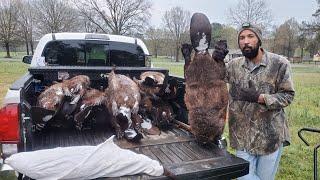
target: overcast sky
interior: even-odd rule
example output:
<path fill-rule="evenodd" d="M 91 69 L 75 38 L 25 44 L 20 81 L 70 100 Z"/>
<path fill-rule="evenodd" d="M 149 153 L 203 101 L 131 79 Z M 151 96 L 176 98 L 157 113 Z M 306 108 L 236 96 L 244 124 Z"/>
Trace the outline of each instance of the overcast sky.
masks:
<path fill-rule="evenodd" d="M 238 0 L 150 0 L 154 3 L 151 11 L 152 15 L 151 21 L 151 25 L 158 27 L 162 24 L 162 17 L 165 11 L 173 7 L 180 6 L 185 10 L 190 11 L 192 15 L 195 12 L 201 12 L 207 15 L 211 23 L 212 22 L 217 22 L 223 24 L 228 24 L 227 14 L 228 8 L 233 6 L 237 4 Z M 265 0 L 270 8 L 273 15 L 273 24 L 278 25 L 282 24 L 285 21 L 293 17 L 300 23 L 303 21 L 312 19 L 312 14 L 316 12 L 317 6 L 316 0 Z"/>

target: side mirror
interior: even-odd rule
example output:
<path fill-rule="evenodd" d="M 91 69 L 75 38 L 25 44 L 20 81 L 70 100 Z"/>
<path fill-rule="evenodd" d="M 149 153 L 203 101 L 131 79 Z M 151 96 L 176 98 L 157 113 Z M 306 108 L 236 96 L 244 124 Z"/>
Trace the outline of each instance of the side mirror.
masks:
<path fill-rule="evenodd" d="M 23 57 L 22 62 L 23 62 L 27 64 L 31 64 L 32 58 L 34 56 L 30 55 L 27 55 Z"/>

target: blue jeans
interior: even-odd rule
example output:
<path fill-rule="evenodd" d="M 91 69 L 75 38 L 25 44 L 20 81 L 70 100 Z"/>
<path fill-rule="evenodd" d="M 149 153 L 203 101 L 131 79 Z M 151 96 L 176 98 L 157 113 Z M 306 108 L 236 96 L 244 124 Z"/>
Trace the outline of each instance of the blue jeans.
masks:
<path fill-rule="evenodd" d="M 236 151 L 236 156 L 242 158 L 250 162 L 249 170 L 249 174 L 248 174 L 237 179 L 240 180 L 274 180 L 279 164 L 282 152 L 282 145 L 278 150 L 273 153 L 266 155 L 252 155 L 245 151 Z"/>

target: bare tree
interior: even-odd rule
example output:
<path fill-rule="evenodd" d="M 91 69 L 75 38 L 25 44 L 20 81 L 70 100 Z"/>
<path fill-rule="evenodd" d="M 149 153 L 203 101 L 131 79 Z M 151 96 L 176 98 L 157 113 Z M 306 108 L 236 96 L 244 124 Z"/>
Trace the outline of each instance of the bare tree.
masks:
<path fill-rule="evenodd" d="M 163 30 L 164 36 L 163 41 L 162 39 L 161 43 L 163 46 L 163 51 L 162 53 L 168 57 L 173 60 L 174 58 L 175 60 L 175 48 L 171 48 L 176 46 L 174 45 L 176 44 L 173 37 L 171 32 L 167 29 L 165 28 L 161 29 Z"/>
<path fill-rule="evenodd" d="M 163 22 L 165 26 L 169 31 L 174 40 L 175 44 L 175 59 L 177 63 L 179 60 L 180 47 L 182 38 L 182 35 L 186 33 L 188 30 L 190 22 L 190 12 L 188 11 L 183 10 L 183 8 L 179 7 L 174 7 L 167 11 L 166 11 L 162 19 Z"/>
<path fill-rule="evenodd" d="M 33 9 L 30 3 L 30 1 L 19 1 L 17 4 L 17 8 L 19 8 L 19 15 L 17 19 L 18 21 L 18 36 L 25 40 L 24 41 L 24 42 L 26 46 L 27 54 L 29 55 L 31 50 L 31 54 L 35 53 L 34 52 L 33 39 L 33 27 L 35 23 L 34 16 L 35 9 Z"/>
<path fill-rule="evenodd" d="M 310 58 L 312 58 L 314 54 L 316 54 L 318 50 L 320 47 L 320 0 L 316 0 L 318 5 L 317 10 L 311 15 L 315 17 L 314 19 L 308 22 L 304 21 L 303 20 L 302 25 L 300 28 L 302 34 L 298 40 L 304 44 L 299 43 L 301 44 L 299 45 L 303 45 L 310 54 Z M 300 53 L 303 55 L 303 52 Z"/>
<path fill-rule="evenodd" d="M 227 40 L 228 46 L 228 48 L 233 49 L 237 49 L 238 47 L 237 34 L 237 30 L 234 28 L 230 26 L 226 26 L 224 25 L 222 30 L 221 33 L 221 39 L 223 39 Z"/>
<path fill-rule="evenodd" d="M 297 45 L 299 29 L 299 26 L 297 22 L 294 18 L 291 18 L 277 28 L 275 35 L 275 41 L 274 39 L 275 45 L 274 43 L 275 48 L 275 52 L 286 56 L 289 57 L 293 57 L 294 53 L 295 48 L 296 50 Z"/>
<path fill-rule="evenodd" d="M 17 22 L 18 8 L 16 8 L 16 1 L 10 0 L 1 0 L 0 3 L 0 42 L 2 42 L 6 50 L 6 57 L 10 58 L 10 45 L 14 39 L 16 29 L 17 25 Z"/>
<path fill-rule="evenodd" d="M 148 0 L 73 0 L 74 3 L 83 15 L 95 25 L 101 31 L 105 33 L 109 33 L 122 35 L 133 34 L 141 32 L 147 27 L 148 21 L 151 15 L 150 14 L 151 2 Z"/>
<path fill-rule="evenodd" d="M 158 55 L 161 43 L 162 42 L 164 38 L 164 34 L 163 30 L 159 29 L 160 28 L 149 27 L 146 31 L 145 33 L 146 39 L 150 45 L 149 47 L 151 47 L 152 51 L 152 53 L 156 59 Z"/>
<path fill-rule="evenodd" d="M 82 31 L 92 33 L 96 32 L 100 32 L 98 27 L 85 16 L 81 13 L 79 13 L 80 15 L 79 19 L 80 21 L 80 26 L 82 27 Z M 93 14 L 95 12 L 90 12 L 90 14 Z M 91 16 L 93 15 L 91 15 L 89 15 Z"/>
<path fill-rule="evenodd" d="M 231 24 L 238 26 L 242 25 L 243 23 L 247 22 L 258 25 L 262 27 L 266 27 L 270 25 L 272 20 L 271 10 L 268 7 L 268 6 L 264 0 L 239 0 L 237 5 L 233 7 L 229 8 L 228 15 L 229 21 L 230 19 Z"/>
<path fill-rule="evenodd" d="M 302 62 L 304 55 L 304 50 L 306 43 L 306 36 L 303 32 L 303 31 L 298 32 L 300 33 L 300 34 L 297 39 L 298 45 L 300 49 L 300 56 Z"/>
<path fill-rule="evenodd" d="M 210 48 L 214 48 L 215 43 L 220 40 L 227 40 L 228 48 L 232 49 L 236 49 L 238 48 L 237 35 L 237 30 L 231 26 L 226 25 L 218 23 L 211 23 L 212 29 L 211 41 Z"/>
<path fill-rule="evenodd" d="M 222 38 L 223 25 L 219 23 L 213 22 L 215 23 L 211 23 L 212 28 L 211 41 L 210 46 L 213 47 L 215 43 L 216 42 Z"/>
<path fill-rule="evenodd" d="M 318 51 L 320 48 L 320 31 L 318 34 L 317 32 L 314 36 L 313 34 L 313 37 L 308 40 L 306 48 L 310 54 L 310 58 L 313 58 L 313 54 L 314 56 Z"/>
<path fill-rule="evenodd" d="M 77 12 L 74 8 L 72 8 L 68 1 L 62 0 L 36 0 L 32 3 L 36 11 L 35 12 L 36 19 L 37 25 L 37 31 L 40 35 L 48 33 L 62 32 L 73 31 L 77 31 L 79 27 L 79 20 L 78 18 L 79 16 Z"/>

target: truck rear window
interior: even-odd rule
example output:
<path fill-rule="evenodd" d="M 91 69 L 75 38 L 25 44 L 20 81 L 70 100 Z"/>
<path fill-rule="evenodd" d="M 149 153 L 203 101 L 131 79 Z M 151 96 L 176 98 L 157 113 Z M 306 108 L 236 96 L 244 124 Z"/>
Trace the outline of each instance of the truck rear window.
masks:
<path fill-rule="evenodd" d="M 126 43 L 120 42 L 111 42 L 76 40 L 67 40 L 63 41 L 58 40 L 52 41 L 47 44 L 42 55 L 45 57 L 45 60 L 48 65 L 78 66 L 136 66 L 138 67 L 145 66 L 145 55 L 140 47 L 135 44 Z"/>

